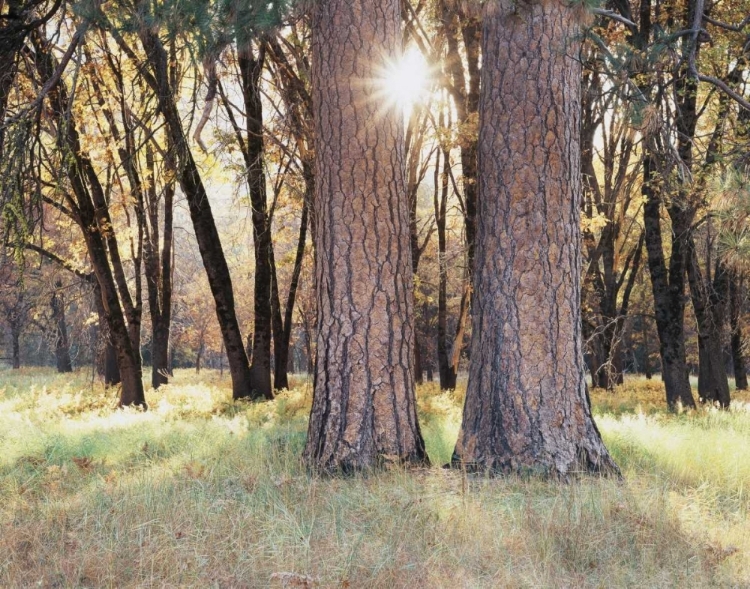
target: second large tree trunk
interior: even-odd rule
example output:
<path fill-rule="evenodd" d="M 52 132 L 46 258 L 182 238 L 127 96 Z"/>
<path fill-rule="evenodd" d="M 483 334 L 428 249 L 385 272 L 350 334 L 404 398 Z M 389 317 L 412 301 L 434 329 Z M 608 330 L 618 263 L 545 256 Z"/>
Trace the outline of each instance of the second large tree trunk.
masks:
<path fill-rule="evenodd" d="M 579 154 L 580 76 L 577 11 L 557 0 L 528 3 L 492 0 L 485 5 L 479 149 L 479 201 L 474 286 L 473 336 L 465 410 L 453 461 L 471 468 L 503 472 L 526 472 L 565 478 L 579 471 L 618 472 L 592 419 L 585 383 L 580 310 L 581 253 L 579 219 L 581 188 Z"/>
<path fill-rule="evenodd" d="M 375 467 L 381 460 L 421 464 L 428 460 L 417 420 L 413 365 L 414 358 L 413 297 L 408 204 L 405 192 L 402 113 L 384 103 L 379 82 L 386 60 L 397 58 L 400 41 L 400 0 L 331 0 L 315 4 L 313 19 L 313 71 L 317 165 L 315 198 L 316 266 L 318 309 L 317 357 L 313 403 L 304 457 L 310 467 L 331 472 L 365 470 Z"/>

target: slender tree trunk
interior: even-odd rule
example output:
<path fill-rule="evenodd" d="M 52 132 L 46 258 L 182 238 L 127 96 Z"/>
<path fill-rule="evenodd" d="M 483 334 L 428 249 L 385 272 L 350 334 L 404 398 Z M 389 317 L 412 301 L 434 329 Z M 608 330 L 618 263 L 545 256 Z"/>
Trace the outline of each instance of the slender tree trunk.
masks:
<path fill-rule="evenodd" d="M 437 351 L 440 386 L 441 390 L 454 390 L 456 385 L 456 374 L 450 359 L 447 322 L 448 317 L 447 300 L 447 261 L 446 257 L 447 247 L 447 204 L 449 189 L 449 175 L 450 165 L 448 148 L 444 147 L 437 151 L 435 169 L 434 207 L 437 230 L 438 244 L 438 299 L 437 322 Z M 443 129 L 444 117 L 442 111 L 439 117 L 439 126 Z M 443 160 L 442 174 L 440 170 L 440 158 L 442 154 Z"/>
<path fill-rule="evenodd" d="M 56 290 L 53 294 L 51 299 L 52 319 L 55 331 L 55 351 L 57 370 L 60 373 L 68 373 L 72 372 L 72 365 L 70 355 L 69 345 L 65 312 L 65 304 L 63 295 Z M 62 283 L 58 280 L 55 285 L 57 290 L 62 287 Z"/>
<path fill-rule="evenodd" d="M 238 38 L 238 60 L 241 76 L 246 118 L 245 159 L 247 167 L 247 180 L 252 210 L 253 236 L 255 265 L 254 288 L 254 331 L 253 354 L 250 369 L 253 385 L 258 394 L 273 399 L 271 372 L 272 312 L 271 296 L 275 270 L 273 266 L 273 248 L 270 221 L 267 206 L 266 181 L 264 165 L 263 110 L 261 96 L 260 81 L 265 59 L 265 47 L 263 42 L 257 56 L 251 42 L 247 41 L 241 42 Z"/>
<path fill-rule="evenodd" d="M 618 469 L 607 452 L 592 417 L 586 387 L 582 347 L 580 303 L 581 258 L 580 245 L 580 115 L 579 10 L 559 1 L 523 3 L 489 0 L 484 9 L 482 88 L 480 101 L 479 192 L 472 343 L 468 385 L 462 425 L 452 461 L 472 468 L 503 472 L 526 472 L 565 478 L 578 472 L 618 473 Z"/>
<path fill-rule="evenodd" d="M 469 14 L 463 6 L 446 0 L 441 0 L 440 7 L 447 45 L 446 67 L 452 79 L 451 94 L 453 98 L 459 123 L 463 130 L 460 142 L 460 158 L 462 167 L 465 231 L 469 280 L 474 265 L 477 219 L 477 140 L 474 132 L 479 108 L 480 86 L 480 69 L 479 65 L 482 30 L 481 22 Z M 465 52 L 462 56 L 458 43 L 459 38 L 463 39 Z"/>
<path fill-rule="evenodd" d="M 296 300 L 304 258 L 307 236 L 309 212 L 309 203 L 312 199 L 314 187 L 314 180 L 311 174 L 310 178 L 311 182 L 308 186 L 310 192 L 306 194 L 303 204 L 300 222 L 300 228 L 294 265 L 286 303 L 280 336 L 274 339 L 275 364 L 274 385 L 276 390 L 282 390 L 288 388 L 289 352 Z M 278 296 L 278 288 L 276 290 Z"/>
<path fill-rule="evenodd" d="M 471 298 L 471 275 L 467 272 L 464 278 L 465 282 L 460 305 L 455 334 L 453 340 L 450 358 L 451 368 L 455 378 L 457 379 L 460 363 L 461 353 L 463 349 L 466 330 L 469 321 Z"/>
<path fill-rule="evenodd" d="M 317 3 L 313 9 L 313 78 L 316 139 L 316 264 L 318 307 L 317 356 L 313 403 L 304 458 L 310 467 L 331 472 L 373 469 L 381 460 L 425 464 L 427 456 L 417 420 L 413 365 L 414 358 L 413 297 L 408 205 L 405 192 L 402 113 L 393 106 L 383 104 L 382 88 L 376 82 L 387 59 L 397 59 L 400 42 L 400 0 L 331 0 Z"/>
<path fill-rule="evenodd" d="M 275 270 L 272 274 L 272 292 L 271 297 L 273 318 L 274 357 L 274 388 L 278 390 L 288 388 L 288 365 L 291 359 L 289 351 L 297 293 L 306 244 L 306 240 L 310 222 L 309 212 L 315 189 L 314 157 L 311 152 L 312 144 L 312 101 L 304 77 L 305 66 L 298 62 L 293 66 L 280 44 L 278 36 L 269 35 L 265 39 L 267 43 L 268 56 L 277 63 L 276 73 L 280 82 L 281 93 L 288 115 L 290 131 L 297 145 L 301 162 L 305 191 L 297 250 L 290 288 L 288 292 L 283 318 Z"/>
<path fill-rule="evenodd" d="M 146 189 L 149 230 L 145 239 L 145 270 L 148 298 L 149 311 L 152 329 L 152 373 L 151 380 L 153 388 L 157 389 L 162 385 L 168 383 L 171 372 L 170 363 L 170 337 L 172 293 L 173 208 L 175 191 L 174 182 L 168 179 L 164 192 L 163 247 L 160 246 L 159 198 L 156 191 L 156 177 L 153 158 L 150 147 L 147 147 L 147 163 L 149 171 L 149 181 Z M 173 155 L 169 149 L 165 161 L 166 174 L 172 175 L 175 171 Z"/>
<path fill-rule="evenodd" d="M 686 233 L 689 229 L 689 220 L 677 210 L 673 219 L 672 236 L 672 249 L 669 270 L 665 262 L 661 231 L 660 198 L 653 185 L 655 170 L 655 164 L 653 155 L 647 154 L 644 159 L 644 174 L 642 191 L 647 200 L 644 206 L 644 220 L 648 261 L 651 279 L 657 329 L 659 335 L 662 376 L 665 386 L 668 406 L 673 409 L 680 403 L 683 407 L 694 408 L 695 404 L 689 380 L 689 373 L 686 360 L 684 326 L 685 263 Z"/>
<path fill-rule="evenodd" d="M 420 385 L 424 382 L 422 361 L 422 357 L 418 335 L 415 328 L 414 341 L 415 339 L 414 350 L 414 362 L 415 380 L 415 384 Z"/>
<path fill-rule="evenodd" d="M 11 326 L 12 352 L 12 369 L 20 369 L 21 365 L 20 356 L 20 328 L 12 323 Z"/>
<path fill-rule="evenodd" d="M 208 197 L 199 172 L 189 147 L 171 88 L 168 71 L 168 56 L 158 36 L 150 28 L 142 27 L 138 32 L 146 53 L 152 75 L 146 78 L 157 95 L 160 110 L 164 116 L 167 133 L 177 155 L 178 180 L 185 195 L 199 248 L 211 291 L 215 302 L 217 317 L 227 353 L 232 381 L 233 399 L 263 397 L 253 386 L 250 368 L 236 314 L 232 281 Z"/>
<path fill-rule="evenodd" d="M 109 321 L 102 301 L 101 288 L 96 280 L 93 283 L 93 293 L 95 306 L 98 316 L 100 347 L 100 359 L 101 373 L 104 377 L 105 387 L 115 386 L 121 383 L 120 374 L 117 359 L 117 354 L 110 336 L 109 325 Z"/>
<path fill-rule="evenodd" d="M 721 267 L 717 267 L 715 284 L 707 283 L 701 271 L 693 239 L 689 238 L 688 243 L 689 248 L 687 272 L 693 305 L 698 327 L 699 367 L 698 388 L 700 400 L 710 403 L 718 402 L 722 407 L 728 407 L 730 403 L 728 381 L 725 367 L 722 340 L 724 317 L 722 297 L 716 289 L 726 290 L 723 285 L 727 278 L 726 273 Z"/>
<path fill-rule="evenodd" d="M 72 207 L 76 209 L 76 221 L 82 231 L 87 251 L 99 287 L 97 291 L 108 325 L 111 341 L 115 348 L 121 381 L 120 406 L 134 405 L 146 408 L 139 349 L 135 349 L 133 337 L 134 331 L 127 325 L 119 297 L 127 295 L 127 286 L 118 294 L 117 280 L 123 278 L 114 276 L 109 256 L 119 255 L 112 231 L 99 225 L 108 218 L 103 190 L 90 159 L 82 148 L 74 120 L 69 117 L 69 102 L 65 85 L 60 80 L 50 88 L 49 101 L 53 115 L 61 130 L 57 138 L 58 146 L 66 155 L 66 172 L 75 200 L 70 196 Z M 49 44 L 38 29 L 31 35 L 36 51 L 36 67 L 45 80 L 51 79 L 55 70 L 55 65 Z M 123 270 L 120 264 L 114 270 Z"/>
<path fill-rule="evenodd" d="M 747 371 L 743 347 L 743 336 L 741 323 L 742 303 L 743 299 L 741 281 L 736 273 L 732 273 L 730 281 L 730 312 L 731 346 L 735 382 L 737 390 L 747 390 L 748 386 Z"/>

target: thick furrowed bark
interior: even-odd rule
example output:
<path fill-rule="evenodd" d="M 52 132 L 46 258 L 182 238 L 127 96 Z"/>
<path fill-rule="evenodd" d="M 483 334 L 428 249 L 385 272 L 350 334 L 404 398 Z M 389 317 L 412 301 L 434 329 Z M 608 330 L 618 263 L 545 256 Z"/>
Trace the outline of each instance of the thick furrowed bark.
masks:
<path fill-rule="evenodd" d="M 400 2 L 396 0 L 334 0 L 315 4 L 313 20 L 313 81 L 316 118 L 316 196 L 314 205 L 318 310 L 317 355 L 313 403 L 304 458 L 310 467 L 331 473 L 372 469 L 380 462 L 426 463 L 426 453 L 417 421 L 413 366 L 414 357 L 413 298 L 408 203 L 406 199 L 401 112 L 385 104 L 377 81 L 388 58 L 396 58 L 400 35 Z"/>
<path fill-rule="evenodd" d="M 578 472 L 618 473 L 592 418 L 585 385 L 580 308 L 581 257 L 579 220 L 581 187 L 579 154 L 580 66 L 577 60 L 579 27 L 575 10 L 558 1 L 524 4 L 492 0 L 485 5 L 479 151 L 479 201 L 474 286 L 472 351 L 465 410 L 453 462 L 470 468 L 500 472 L 530 473 L 565 478 Z"/>

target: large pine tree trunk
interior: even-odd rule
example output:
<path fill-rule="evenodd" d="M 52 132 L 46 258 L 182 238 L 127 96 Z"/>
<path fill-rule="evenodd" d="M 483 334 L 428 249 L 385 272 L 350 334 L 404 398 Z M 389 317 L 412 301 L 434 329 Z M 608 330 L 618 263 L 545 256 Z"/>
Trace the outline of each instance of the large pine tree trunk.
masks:
<path fill-rule="evenodd" d="M 453 462 L 473 468 L 504 472 L 530 472 L 562 478 L 579 471 L 615 473 L 619 470 L 608 454 L 593 420 L 587 396 L 582 347 L 580 305 L 581 262 L 579 216 L 581 191 L 579 138 L 580 100 L 579 27 L 577 10 L 557 0 L 528 3 L 491 0 L 485 6 L 479 150 L 479 201 L 475 274 L 472 348 L 465 408 Z"/>
<path fill-rule="evenodd" d="M 316 265 L 318 308 L 318 334 L 314 397 L 304 457 L 310 467 L 327 471 L 350 471 L 374 468 L 380 460 L 422 464 L 427 458 L 417 419 L 413 366 L 414 341 L 412 279 L 408 204 L 405 194 L 402 112 L 385 103 L 378 80 L 388 59 L 397 59 L 400 42 L 400 0 L 331 0 L 315 4 L 313 19 L 313 63 L 312 74 L 316 120 L 316 196 L 314 206 L 316 234 Z"/>

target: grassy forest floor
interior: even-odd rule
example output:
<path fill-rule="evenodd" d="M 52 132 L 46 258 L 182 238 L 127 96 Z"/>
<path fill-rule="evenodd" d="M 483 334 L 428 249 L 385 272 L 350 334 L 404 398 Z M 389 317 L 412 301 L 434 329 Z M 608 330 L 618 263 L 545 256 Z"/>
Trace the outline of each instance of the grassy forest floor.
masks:
<path fill-rule="evenodd" d="M 396 468 L 373 476 L 336 480 L 309 477 L 300 463 L 311 393 L 311 382 L 301 379 L 272 403 L 231 404 L 229 381 L 214 372 L 179 371 L 169 387 L 148 393 L 150 412 L 114 411 L 114 394 L 91 382 L 91 372 L 60 376 L 49 370 L 0 371 L 0 587 L 284 587 L 305 587 L 303 577 L 271 576 L 288 571 L 314 578 L 319 587 L 452 587 L 750 587 L 750 395 L 735 396 L 731 413 L 707 409 L 676 415 L 665 412 L 662 382 L 631 379 L 617 393 L 593 392 L 596 418 L 608 446 L 624 472 L 624 482 L 586 478 L 568 485 L 535 480 L 474 478 L 436 467 L 412 471 Z M 430 457 L 435 466 L 448 462 L 460 422 L 462 391 L 443 393 L 433 383 L 419 388 L 420 415 Z"/>

